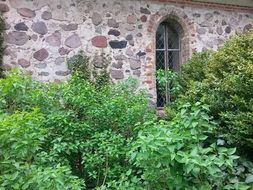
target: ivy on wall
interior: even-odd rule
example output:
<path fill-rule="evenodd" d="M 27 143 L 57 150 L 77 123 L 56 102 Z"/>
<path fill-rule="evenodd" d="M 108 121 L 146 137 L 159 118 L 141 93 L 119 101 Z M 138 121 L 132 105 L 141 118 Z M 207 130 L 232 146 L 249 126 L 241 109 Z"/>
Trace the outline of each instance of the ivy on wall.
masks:
<path fill-rule="evenodd" d="M 78 73 L 79 77 L 92 83 L 98 88 L 102 87 L 111 83 L 109 71 L 110 59 L 108 55 L 102 54 L 100 56 L 96 55 L 94 57 L 91 61 L 89 57 L 88 58 L 82 50 L 78 54 L 73 56 L 74 57 L 69 58 L 67 62 L 69 70 L 72 72 Z"/>

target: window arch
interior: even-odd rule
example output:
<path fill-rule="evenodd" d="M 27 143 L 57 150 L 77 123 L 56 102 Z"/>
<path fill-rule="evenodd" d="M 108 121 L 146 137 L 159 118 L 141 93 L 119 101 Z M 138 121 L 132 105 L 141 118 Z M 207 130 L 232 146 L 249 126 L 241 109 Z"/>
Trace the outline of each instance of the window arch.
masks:
<path fill-rule="evenodd" d="M 159 70 L 166 71 L 168 70 L 179 71 L 181 62 L 181 43 L 183 35 L 183 30 L 181 26 L 176 20 L 172 19 L 167 19 L 158 26 L 156 33 L 156 68 L 157 72 Z M 170 90 L 170 84 L 168 83 L 164 84 L 160 84 L 157 80 L 156 84 L 157 100 L 157 107 L 163 107 L 168 103 L 171 101 Z"/>

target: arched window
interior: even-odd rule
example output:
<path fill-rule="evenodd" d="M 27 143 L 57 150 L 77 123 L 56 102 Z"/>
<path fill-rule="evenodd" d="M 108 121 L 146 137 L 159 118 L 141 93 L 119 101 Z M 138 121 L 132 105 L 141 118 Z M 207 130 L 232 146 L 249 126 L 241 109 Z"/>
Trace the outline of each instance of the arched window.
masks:
<path fill-rule="evenodd" d="M 178 23 L 174 20 L 170 19 L 161 23 L 158 28 L 156 34 L 156 70 L 160 70 L 164 71 L 171 70 L 175 71 L 179 71 L 181 50 L 180 44 L 181 44 L 182 33 L 182 29 L 179 23 Z M 168 83 L 164 86 L 159 85 L 158 81 L 156 86 L 157 92 L 157 107 L 164 107 L 166 103 L 170 102 L 171 99 L 170 94 L 170 86 Z"/>

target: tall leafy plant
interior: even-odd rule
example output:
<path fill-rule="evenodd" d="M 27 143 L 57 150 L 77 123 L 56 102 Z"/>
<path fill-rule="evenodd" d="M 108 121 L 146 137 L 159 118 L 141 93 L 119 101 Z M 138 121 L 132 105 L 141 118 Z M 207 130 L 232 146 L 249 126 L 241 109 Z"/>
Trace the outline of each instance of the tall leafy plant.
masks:
<path fill-rule="evenodd" d="M 253 31 L 241 35 L 233 37 L 224 44 L 217 52 L 196 54 L 187 64 L 183 66 L 181 76 L 183 80 L 184 93 L 178 100 L 179 103 L 189 102 L 203 101 L 210 106 L 211 114 L 220 124 L 217 133 L 225 137 L 228 142 L 235 144 L 252 157 L 253 143 L 253 109 L 252 105 L 253 101 L 253 91 L 251 90 L 253 87 L 253 54 L 252 50 L 253 38 Z"/>
<path fill-rule="evenodd" d="M 141 177 L 144 181 L 145 189 L 201 189 L 205 190 L 210 189 L 236 189 L 240 190 L 250 188 L 247 184 L 240 180 L 240 176 L 237 170 L 237 160 L 239 157 L 234 154 L 236 150 L 235 148 L 227 148 L 211 141 L 208 136 L 213 132 L 216 124 L 211 121 L 207 113 L 208 107 L 197 102 L 195 105 L 185 104 L 173 120 L 169 122 L 165 121 L 153 122 L 149 122 L 139 126 L 141 130 L 139 131 L 137 141 L 133 142 L 133 147 L 131 151 L 131 159 L 135 166 L 140 168 L 143 172 Z"/>
<path fill-rule="evenodd" d="M 70 80 L 60 84 L 42 84 L 33 80 L 23 72 L 14 70 L 7 74 L 5 78 L 0 80 L 0 89 L 2 93 L 0 95 L 0 142 L 1 146 L 0 157 L 1 172 L 3 178 L 1 179 L 7 189 L 11 188 L 22 189 L 22 188 L 35 189 L 39 186 L 43 189 L 82 189 L 84 180 L 88 189 L 93 189 L 104 185 L 113 180 L 119 180 L 121 174 L 126 172 L 130 167 L 126 154 L 130 149 L 129 140 L 136 137 L 135 124 L 139 122 L 145 122 L 155 116 L 145 92 L 138 91 L 138 82 L 134 79 L 130 79 L 114 85 L 109 84 L 103 85 L 98 85 L 89 79 L 85 79 L 79 72 L 74 72 Z M 19 155 L 26 155 L 26 151 L 28 152 L 26 156 L 19 159 Z M 9 155 L 13 155 L 14 161 Z"/>
<path fill-rule="evenodd" d="M 0 185 L 1 183 L 0 189 L 46 189 L 54 189 L 58 190 L 63 189 L 75 189 L 77 190 L 82 188 L 83 184 L 82 180 L 78 179 L 72 175 L 69 167 L 59 165 L 51 166 L 41 165 L 39 160 L 43 158 L 39 157 L 39 153 L 42 149 L 42 145 L 45 140 L 47 131 L 43 126 L 44 116 L 39 110 L 34 110 L 30 112 L 16 112 L 10 116 L 4 115 L 0 115 Z"/>

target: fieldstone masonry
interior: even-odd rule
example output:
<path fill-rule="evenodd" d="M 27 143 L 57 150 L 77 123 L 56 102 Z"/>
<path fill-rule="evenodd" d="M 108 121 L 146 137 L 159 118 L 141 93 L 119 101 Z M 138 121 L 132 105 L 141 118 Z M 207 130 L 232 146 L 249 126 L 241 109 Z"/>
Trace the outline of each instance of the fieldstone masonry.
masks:
<path fill-rule="evenodd" d="M 245 9 L 235 8 L 227 9 L 223 7 L 201 6 L 197 4 L 178 3 L 175 1 L 161 0 L 63 0 L 0 0 L 0 11 L 3 13 L 6 20 L 6 26 L 5 41 L 6 47 L 3 68 L 8 69 L 15 67 L 20 67 L 30 72 L 34 78 L 43 81 L 59 81 L 67 79 L 70 73 L 66 64 L 66 58 L 73 56 L 81 49 L 89 56 L 104 54 L 108 55 L 112 61 L 110 66 L 111 78 L 116 81 L 126 78 L 131 75 L 138 77 L 142 88 L 149 90 L 151 97 L 156 98 L 155 63 L 155 39 L 156 29 L 161 22 L 168 18 L 173 18 L 182 26 L 184 34 L 182 41 L 182 62 L 186 61 L 194 51 L 200 51 L 206 49 L 216 49 L 231 35 L 252 29 L 253 21 L 253 12 L 252 8 Z M 101 65 L 101 59 L 94 58 L 94 64 Z"/>

